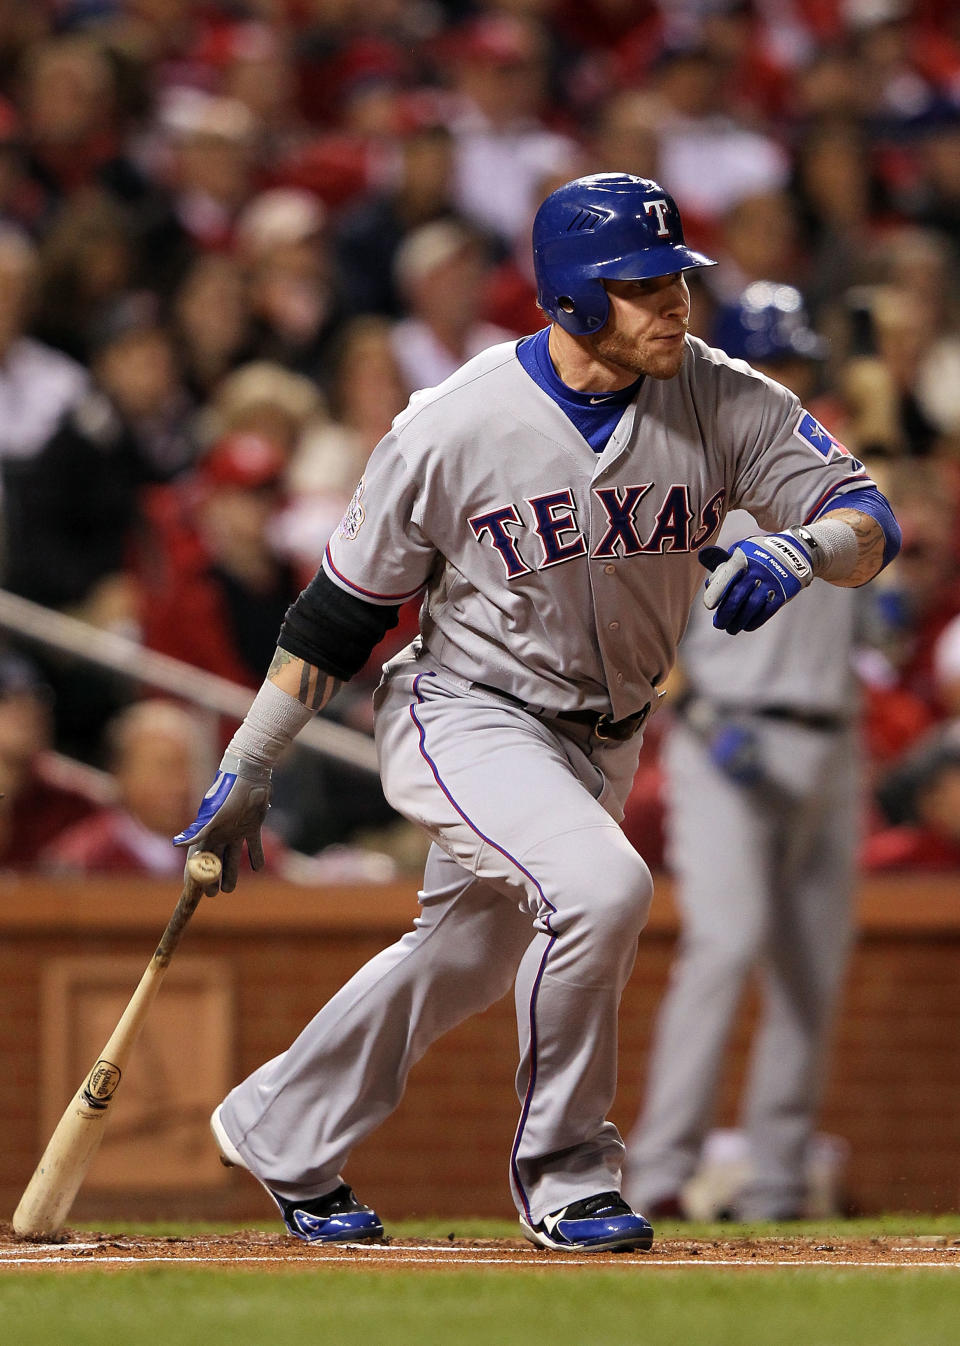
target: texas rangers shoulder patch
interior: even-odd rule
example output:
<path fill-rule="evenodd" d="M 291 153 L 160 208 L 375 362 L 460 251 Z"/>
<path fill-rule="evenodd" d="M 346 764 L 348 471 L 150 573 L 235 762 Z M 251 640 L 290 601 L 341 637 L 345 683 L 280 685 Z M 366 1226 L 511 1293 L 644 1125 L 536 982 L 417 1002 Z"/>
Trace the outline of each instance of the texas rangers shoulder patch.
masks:
<path fill-rule="evenodd" d="M 830 434 L 822 424 L 810 413 L 804 410 L 801 414 L 793 433 L 826 460 L 830 459 L 834 453 L 852 458 L 850 452 L 840 441 Z"/>
<path fill-rule="evenodd" d="M 364 520 L 365 515 L 361 500 L 364 489 L 364 478 L 361 477 L 354 494 L 348 506 L 338 527 L 338 533 L 341 538 L 348 540 L 355 539 Z"/>

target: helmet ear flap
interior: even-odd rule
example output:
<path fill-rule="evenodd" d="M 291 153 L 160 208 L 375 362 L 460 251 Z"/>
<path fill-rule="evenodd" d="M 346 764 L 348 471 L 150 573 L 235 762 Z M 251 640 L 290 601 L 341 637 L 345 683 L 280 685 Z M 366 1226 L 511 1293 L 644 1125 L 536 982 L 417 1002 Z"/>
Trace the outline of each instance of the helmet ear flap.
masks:
<path fill-rule="evenodd" d="M 575 294 L 564 293 L 557 296 L 549 307 L 541 301 L 541 307 L 566 331 L 574 335 L 585 335 L 599 331 L 605 324 L 609 315 L 609 302 L 603 282 L 596 279 L 580 280 Z"/>

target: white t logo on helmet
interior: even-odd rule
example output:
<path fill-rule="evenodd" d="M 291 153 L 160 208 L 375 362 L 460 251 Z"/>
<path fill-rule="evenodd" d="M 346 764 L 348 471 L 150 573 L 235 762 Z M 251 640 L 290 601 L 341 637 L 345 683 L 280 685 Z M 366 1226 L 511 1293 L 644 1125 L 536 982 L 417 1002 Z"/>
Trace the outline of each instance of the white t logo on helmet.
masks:
<path fill-rule="evenodd" d="M 666 199 L 658 199 L 645 202 L 645 212 L 649 215 L 652 211 L 656 212 L 658 227 L 658 236 L 663 237 L 669 237 L 670 232 L 666 220 L 668 210 L 669 208 Z"/>

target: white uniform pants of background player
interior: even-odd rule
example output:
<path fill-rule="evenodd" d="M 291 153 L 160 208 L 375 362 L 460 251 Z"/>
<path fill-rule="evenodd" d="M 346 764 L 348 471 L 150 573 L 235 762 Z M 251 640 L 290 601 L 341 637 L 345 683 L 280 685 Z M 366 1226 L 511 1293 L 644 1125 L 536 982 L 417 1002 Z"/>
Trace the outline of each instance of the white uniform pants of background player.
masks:
<path fill-rule="evenodd" d="M 265 1064 L 230 1093 L 221 1110 L 222 1123 L 253 1173 L 282 1196 L 322 1196 L 336 1186 L 349 1152 L 399 1104 L 410 1068 L 440 1035 L 515 988 L 520 1054 L 517 1083 L 521 1114 L 510 1160 L 510 1181 L 518 1208 L 532 1223 L 573 1200 L 619 1187 L 624 1146 L 607 1115 L 617 1082 L 617 1017 L 621 992 L 632 966 L 653 890 L 649 871 L 617 826 L 635 769 L 640 738 L 594 749 L 550 727 L 548 723 L 447 675 L 434 664 L 407 659 L 395 664 L 377 695 L 377 736 L 384 790 L 393 807 L 426 828 L 432 839 L 415 928 L 364 966 L 325 1006 L 286 1052 Z"/>
<path fill-rule="evenodd" d="M 830 1027 L 850 945 L 852 894 L 859 827 L 857 754 L 850 731 L 822 731 L 752 716 L 747 721 L 756 734 L 768 779 L 751 789 L 734 783 L 712 763 L 703 743 L 682 723 L 672 729 L 664 751 L 669 809 L 668 847 L 681 923 L 679 951 L 655 1029 L 643 1111 L 628 1141 L 627 1196 L 641 1208 L 679 1193 L 696 1168 L 711 1120 L 724 1052 L 748 974 L 759 964 L 762 980 L 761 1017 L 751 1056 L 742 1109 L 753 1173 L 736 1212 L 743 1219 L 783 1218 L 804 1208 L 806 1153 L 822 1092 Z"/>

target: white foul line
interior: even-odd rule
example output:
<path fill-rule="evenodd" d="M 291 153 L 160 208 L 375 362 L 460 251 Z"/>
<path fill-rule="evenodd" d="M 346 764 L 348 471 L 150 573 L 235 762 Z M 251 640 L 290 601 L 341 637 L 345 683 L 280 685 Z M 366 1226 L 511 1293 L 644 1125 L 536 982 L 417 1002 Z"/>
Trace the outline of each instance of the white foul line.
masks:
<path fill-rule="evenodd" d="M 554 1268 L 590 1266 L 608 1269 L 613 1265 L 665 1270 L 675 1267 L 711 1266 L 735 1270 L 791 1267 L 802 1270 L 840 1267 L 849 1268 L 905 1270 L 959 1269 L 960 1262 L 930 1263 L 894 1263 L 887 1261 L 826 1260 L 815 1262 L 792 1259 L 733 1261 L 700 1257 L 659 1261 L 654 1258 L 636 1259 L 617 1258 L 617 1263 L 599 1262 L 594 1258 L 533 1259 L 529 1257 L 476 1256 L 472 1253 L 460 1253 L 459 1264 L 524 1266 L 530 1268 Z M 292 1267 L 314 1270 L 345 1265 L 343 1260 L 328 1256 L 298 1259 L 282 1256 L 261 1255 L 247 1256 L 106 1256 L 93 1259 L 73 1256 L 8 1256 L 4 1250 L 4 1262 L 6 1266 L 69 1264 L 84 1266 L 164 1264 L 174 1267 L 181 1264 L 200 1264 L 226 1266 L 245 1264 L 282 1264 Z M 397 1259 L 398 1265 L 444 1265 L 447 1258 L 412 1256 Z M 363 1268 L 361 1260 L 348 1263 L 354 1269 Z M 369 1245 L 348 1245 L 362 1248 L 369 1253 Z M 72 1245 L 80 1249 L 92 1245 Z"/>

